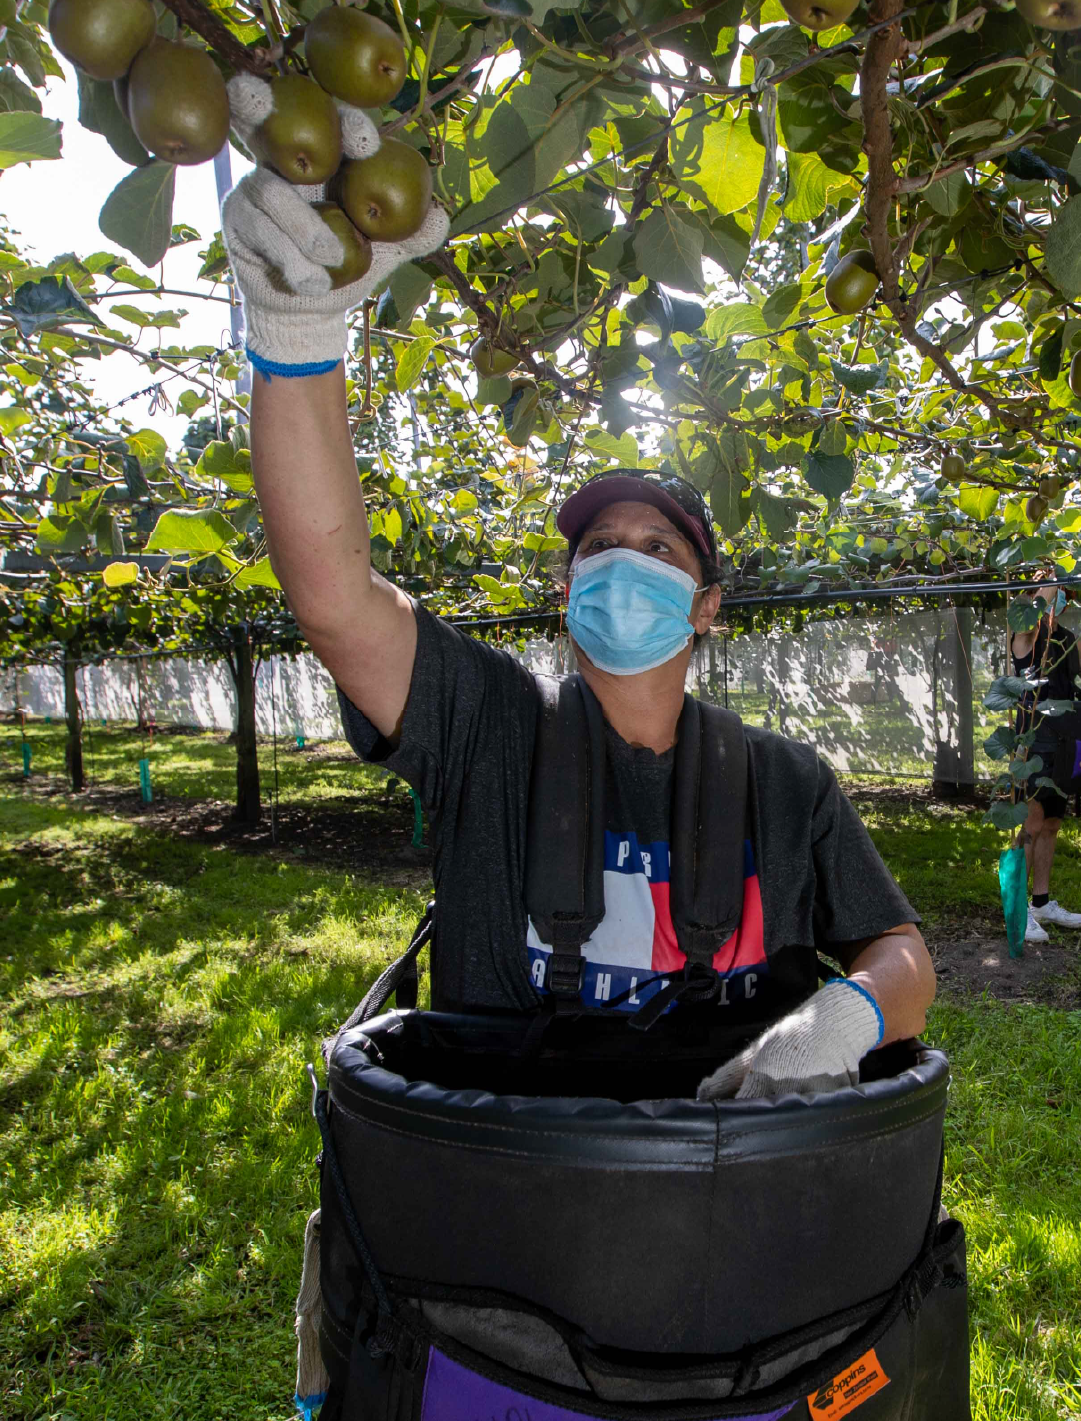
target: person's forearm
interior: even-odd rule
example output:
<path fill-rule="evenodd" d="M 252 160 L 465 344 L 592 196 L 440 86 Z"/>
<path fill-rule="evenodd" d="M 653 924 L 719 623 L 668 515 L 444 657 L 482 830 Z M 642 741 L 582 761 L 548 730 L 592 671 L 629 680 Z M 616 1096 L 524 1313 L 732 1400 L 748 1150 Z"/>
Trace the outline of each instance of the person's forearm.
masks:
<path fill-rule="evenodd" d="M 347 416 L 344 369 L 341 365 L 329 373 L 301 378 L 276 377 L 270 380 L 254 371 L 251 413 L 252 467 L 271 563 L 299 625 L 306 632 L 328 632 L 336 617 L 354 613 L 371 587 L 369 530 Z"/>
<path fill-rule="evenodd" d="M 926 1010 L 934 999 L 936 986 L 935 972 L 921 934 L 914 925 L 906 925 L 868 943 L 852 961 L 847 977 L 866 989 L 875 999 L 883 1016 L 884 1032 L 882 1044 L 917 1036 L 926 1028 Z"/>

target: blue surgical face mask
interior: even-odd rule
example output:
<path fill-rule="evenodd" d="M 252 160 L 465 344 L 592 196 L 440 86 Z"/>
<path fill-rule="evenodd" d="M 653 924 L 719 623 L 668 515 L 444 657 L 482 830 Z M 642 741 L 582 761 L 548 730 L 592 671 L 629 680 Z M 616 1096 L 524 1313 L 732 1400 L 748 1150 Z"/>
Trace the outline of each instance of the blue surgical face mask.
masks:
<path fill-rule="evenodd" d="M 595 666 L 614 675 L 634 675 L 660 666 L 681 652 L 695 632 L 689 618 L 694 595 L 699 589 L 690 574 L 648 555 L 617 547 L 588 556 L 575 571 L 570 589 L 567 624 L 576 643 Z"/>

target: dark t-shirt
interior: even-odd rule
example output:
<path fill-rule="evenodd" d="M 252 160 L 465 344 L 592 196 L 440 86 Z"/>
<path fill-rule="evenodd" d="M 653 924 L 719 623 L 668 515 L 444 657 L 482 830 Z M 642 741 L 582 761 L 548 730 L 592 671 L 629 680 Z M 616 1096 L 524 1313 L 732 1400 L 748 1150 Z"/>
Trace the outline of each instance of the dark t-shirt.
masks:
<path fill-rule="evenodd" d="M 529 1010 L 543 997 L 546 948 L 527 919 L 523 895 L 528 794 L 539 693 L 532 675 L 509 655 L 465 635 L 418 607 L 416 658 L 399 745 L 394 749 L 339 690 L 345 733 L 359 756 L 384 764 L 414 787 L 431 821 L 437 915 L 432 964 L 432 1004 L 440 1010 Z M 889 873 L 830 769 L 807 746 L 749 726 L 746 730 L 750 776 L 743 921 L 713 963 L 724 979 L 717 1007 L 761 1019 L 775 1016 L 816 989 L 817 952 L 875 936 L 918 917 Z M 586 947 L 585 1002 L 592 1008 L 626 996 L 617 1009 L 636 1011 L 682 963 L 668 911 L 669 825 L 674 749 L 662 755 L 628 745 L 607 726 L 605 917 Z"/>
<path fill-rule="evenodd" d="M 1033 718 L 1033 705 L 1049 699 L 1076 700 L 1079 693 L 1073 684 L 1073 673 L 1070 653 L 1077 635 L 1064 626 L 1056 625 L 1048 637 L 1045 623 L 1040 625 L 1034 645 L 1026 655 L 1019 656 L 1011 649 L 1015 676 L 1023 676 L 1029 673 L 1044 682 L 1038 688 L 1025 694 L 1018 709 L 1015 728 L 1020 733 L 1034 726 L 1036 731 L 1033 753 L 1053 754 L 1057 740 L 1053 718 L 1043 715 Z"/>

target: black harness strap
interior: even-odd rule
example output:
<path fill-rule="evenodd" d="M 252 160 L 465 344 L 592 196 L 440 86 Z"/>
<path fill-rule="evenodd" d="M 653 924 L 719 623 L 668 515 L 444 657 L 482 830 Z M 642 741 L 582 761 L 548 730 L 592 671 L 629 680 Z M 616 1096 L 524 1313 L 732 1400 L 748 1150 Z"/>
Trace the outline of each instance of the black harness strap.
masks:
<path fill-rule="evenodd" d="M 399 1010 L 414 1009 L 417 1004 L 419 985 L 417 959 L 424 946 L 431 940 L 434 919 L 435 899 L 429 902 L 406 951 L 383 971 L 347 1020 L 339 1030 L 340 1034 L 380 1014 L 391 996 L 395 994 L 396 1004 Z"/>
<path fill-rule="evenodd" d="M 578 999 L 584 968 L 581 948 L 604 917 L 604 721 L 596 699 L 578 676 L 563 678 L 537 676 L 540 704 L 531 774 L 524 883 L 525 906 L 542 940 L 552 946 L 546 985 L 556 1001 Z"/>
<path fill-rule="evenodd" d="M 547 965 L 548 998 L 526 1041 L 532 1050 L 551 1016 L 583 1011 L 580 995 L 585 963 L 581 949 L 604 918 L 605 732 L 600 705 L 581 677 L 536 677 L 540 700 L 531 776 L 525 859 L 524 894 L 526 909 L 542 941 L 553 946 Z M 686 695 L 678 726 L 671 821 L 671 914 L 678 944 L 687 957 L 687 967 L 631 1019 L 634 1025 L 648 1029 L 674 1000 L 709 1000 L 719 988 L 712 966 L 713 955 L 738 927 L 742 911 L 748 772 L 746 742 L 739 716 Z M 434 906 L 431 902 L 405 954 L 385 969 L 342 1028 L 346 1030 L 380 1013 L 394 993 L 400 1010 L 417 1005 L 417 955 L 432 937 Z"/>
<path fill-rule="evenodd" d="M 747 794 L 747 751 L 741 719 L 731 711 L 702 703 L 687 693 L 678 726 L 671 831 L 671 912 L 677 940 L 689 962 L 711 967 L 713 955 L 740 925 L 743 904 L 745 823 Z"/>
<path fill-rule="evenodd" d="M 526 851 L 525 896 L 526 909 L 542 941 L 552 945 L 546 985 L 550 993 L 547 1014 L 578 1006 L 584 967 L 581 949 L 604 917 L 605 746 L 603 717 L 598 702 L 581 677 L 536 677 L 541 701 L 533 756 Z M 733 713 L 686 696 L 678 727 L 671 825 L 671 912 L 677 940 L 688 959 L 687 971 L 667 986 L 659 1011 L 646 1009 L 636 1015 L 643 1027 L 651 1024 L 670 1001 L 685 996 L 704 999 L 717 992 L 712 956 L 737 928 L 742 914 L 748 754 L 741 720 Z"/>

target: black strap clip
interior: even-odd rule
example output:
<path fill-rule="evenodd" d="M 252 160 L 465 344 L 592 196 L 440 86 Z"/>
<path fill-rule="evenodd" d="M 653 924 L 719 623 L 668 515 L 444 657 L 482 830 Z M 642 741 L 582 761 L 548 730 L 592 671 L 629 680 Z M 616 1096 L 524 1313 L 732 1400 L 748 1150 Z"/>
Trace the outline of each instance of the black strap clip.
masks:
<path fill-rule="evenodd" d="M 566 953 L 553 951 L 548 958 L 545 986 L 555 997 L 579 997 L 584 979 L 585 960 L 580 953 Z"/>

